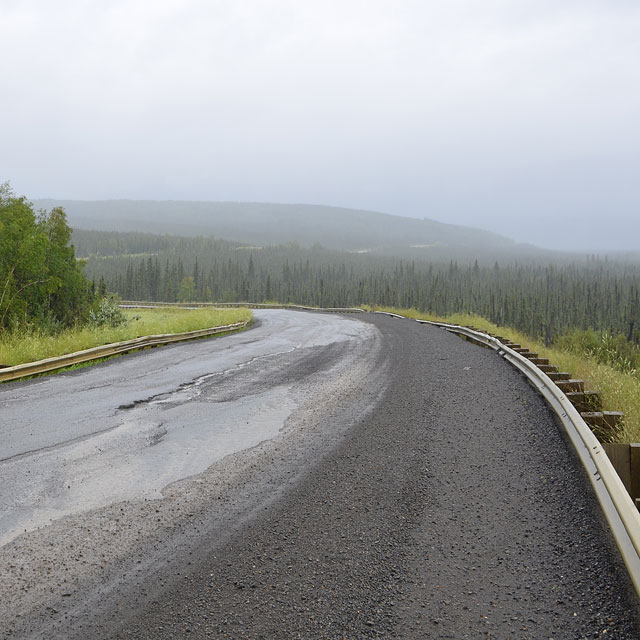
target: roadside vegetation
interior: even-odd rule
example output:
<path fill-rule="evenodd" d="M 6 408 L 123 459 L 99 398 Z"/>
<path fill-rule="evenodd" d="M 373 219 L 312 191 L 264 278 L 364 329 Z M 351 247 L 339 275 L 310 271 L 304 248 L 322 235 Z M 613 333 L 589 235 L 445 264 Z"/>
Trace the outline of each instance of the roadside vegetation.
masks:
<path fill-rule="evenodd" d="M 625 413 L 624 427 L 618 435 L 619 442 L 640 442 L 640 368 L 636 368 L 639 349 L 621 336 L 613 336 L 607 332 L 583 331 L 574 330 L 558 338 L 553 345 L 547 346 L 543 342 L 514 329 L 497 325 L 478 315 L 462 313 L 440 316 L 411 309 L 400 309 L 393 307 L 374 307 L 367 309 L 393 312 L 408 317 L 473 327 L 493 334 L 500 335 L 526 347 L 548 360 L 562 371 L 570 372 L 573 378 L 585 380 L 585 387 L 600 392 L 605 410 L 621 411 Z"/>
<path fill-rule="evenodd" d="M 6 366 L 11 366 L 75 352 L 93 347 L 149 335 L 185 332 L 250 320 L 253 314 L 247 309 L 238 308 L 228 309 L 218 309 L 211 307 L 193 310 L 174 308 L 119 310 L 116 304 L 114 310 L 109 312 L 110 320 L 105 322 L 96 321 L 80 327 L 76 327 L 53 333 L 33 326 L 26 331 L 6 332 L 0 335 L 0 363 Z"/>
<path fill-rule="evenodd" d="M 68 225 L 65 210 L 58 206 L 49 211 L 34 211 L 33 205 L 24 197 L 15 195 L 8 184 L 0 184 L 0 365 L 11 366 L 70 353 L 101 345 L 153 334 L 179 333 L 233 323 L 250 319 L 251 315 L 247 309 L 216 309 L 186 310 L 176 309 L 123 311 L 119 308 L 117 298 L 108 293 L 104 279 L 89 280 L 84 273 L 85 262 L 76 258 L 75 249 L 71 242 L 72 230 Z"/>
<path fill-rule="evenodd" d="M 92 308 L 99 299 L 94 285 L 86 278 L 83 271 L 84 263 L 76 260 L 74 248 L 70 243 L 71 233 L 64 210 L 58 207 L 51 210 L 35 212 L 32 205 L 23 197 L 17 197 L 6 183 L 0 185 L 0 332 L 32 326 L 53 332 L 86 321 Z"/>

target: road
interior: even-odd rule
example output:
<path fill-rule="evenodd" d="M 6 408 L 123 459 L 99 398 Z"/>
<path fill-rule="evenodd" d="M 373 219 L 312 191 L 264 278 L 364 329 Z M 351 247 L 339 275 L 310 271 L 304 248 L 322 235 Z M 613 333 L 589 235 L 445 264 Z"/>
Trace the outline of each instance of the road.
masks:
<path fill-rule="evenodd" d="M 512 638 L 640 638 L 637 601 L 587 482 L 541 398 L 500 357 L 435 328 L 382 316 L 340 316 L 280 311 L 260 311 L 256 328 L 233 336 L 131 354 L 92 369 L 0 387 L 0 480 L 1 484 L 0 623 L 7 638 L 172 638 L 176 637 L 321 638 Z"/>
<path fill-rule="evenodd" d="M 225 456 L 275 436 L 299 401 L 291 385 L 326 367 L 350 353 L 337 353 L 347 343 L 350 349 L 360 347 L 374 334 L 369 326 L 335 317 L 277 311 L 270 313 L 257 312 L 258 328 L 219 340 L 198 341 L 147 352 L 68 375 L 49 377 L 1 389 L 2 422 L 0 426 L 0 479 L 5 490 L 0 501 L 0 545 L 26 530 L 34 529 L 66 515 L 128 499 L 161 497 L 161 490 L 173 481 L 197 474 Z M 308 372 L 305 364 L 311 348 L 315 359 Z"/>

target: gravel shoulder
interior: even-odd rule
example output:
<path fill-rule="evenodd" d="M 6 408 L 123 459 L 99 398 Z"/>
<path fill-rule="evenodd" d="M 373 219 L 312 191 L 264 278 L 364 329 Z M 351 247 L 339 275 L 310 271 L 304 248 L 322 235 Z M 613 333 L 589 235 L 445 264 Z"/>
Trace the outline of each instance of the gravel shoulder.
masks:
<path fill-rule="evenodd" d="M 586 479 L 541 397 L 497 355 L 435 328 L 384 316 L 362 318 L 376 327 L 375 337 L 337 361 L 328 345 L 318 350 L 298 372 L 302 401 L 277 438 L 228 457 L 201 474 L 168 486 L 161 500 L 126 502 L 62 521 L 51 527 L 19 537 L 0 551 L 2 614 L 7 637 L 124 638 L 375 638 L 639 638 L 638 603 Z M 305 379 L 304 366 L 315 372 Z"/>

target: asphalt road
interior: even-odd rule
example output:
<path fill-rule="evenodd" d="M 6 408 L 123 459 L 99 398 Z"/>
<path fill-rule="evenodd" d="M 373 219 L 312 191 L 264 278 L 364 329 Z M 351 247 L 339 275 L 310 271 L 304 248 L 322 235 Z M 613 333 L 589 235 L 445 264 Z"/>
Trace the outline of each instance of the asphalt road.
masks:
<path fill-rule="evenodd" d="M 0 387 L 0 482 L 4 488 L 0 497 L 0 545 L 20 534 L 70 514 L 128 499 L 160 497 L 162 489 L 172 482 L 199 473 L 223 457 L 275 436 L 299 401 L 291 387 L 303 362 L 302 379 L 340 359 L 339 349 L 347 342 L 352 349 L 362 345 L 374 332 L 361 323 L 336 317 L 278 311 L 256 312 L 257 328 L 220 339 L 201 340 L 146 352 L 112 361 L 107 365 Z M 306 365 L 310 348 L 314 351 L 311 366 Z"/>
<path fill-rule="evenodd" d="M 264 312 L 262 325 L 241 335 L 128 356 L 86 372 L 62 376 L 59 391 L 47 391 L 48 382 L 38 381 L 0 387 L 2 509 L 15 512 L 3 525 L 6 542 L 0 549 L 0 624 L 6 637 L 51 638 L 371 638 L 639 638 L 638 605 L 589 485 L 542 400 L 499 356 L 433 327 L 383 316 L 341 317 L 288 312 Z M 48 417 L 56 434 L 41 433 L 28 414 Z M 19 489 L 35 473 L 30 492 L 32 514 L 22 513 L 26 494 Z M 219 367 L 214 363 L 237 348 L 244 356 Z M 75 483 L 91 485 L 68 501 L 62 497 Z M 87 447 L 109 433 L 104 454 Z M 222 454 L 219 449 L 242 428 L 245 432 Z M 72 397 L 56 399 L 62 388 L 76 389 Z M 290 330 L 289 343 L 272 348 Z M 272 343 L 255 358 L 251 350 Z M 188 455 L 199 459 L 193 467 L 184 462 Z M 88 499 L 102 490 L 102 502 Z M 13 477 L 25 460 L 19 482 Z M 46 512 L 48 500 L 59 510 Z"/>

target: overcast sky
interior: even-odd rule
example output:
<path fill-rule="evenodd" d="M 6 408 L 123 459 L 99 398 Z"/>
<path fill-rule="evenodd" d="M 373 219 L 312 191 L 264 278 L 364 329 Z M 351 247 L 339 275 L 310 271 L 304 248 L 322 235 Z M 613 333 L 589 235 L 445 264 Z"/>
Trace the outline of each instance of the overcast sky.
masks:
<path fill-rule="evenodd" d="M 587 249 L 640 248 L 640 1 L 634 0 L 103 0 L 0 0 L 0 182 L 9 180 L 15 192 L 34 198 L 96 199 L 113 198 L 215 200 L 318 203 L 375 210 L 485 228 L 543 246 Z"/>

